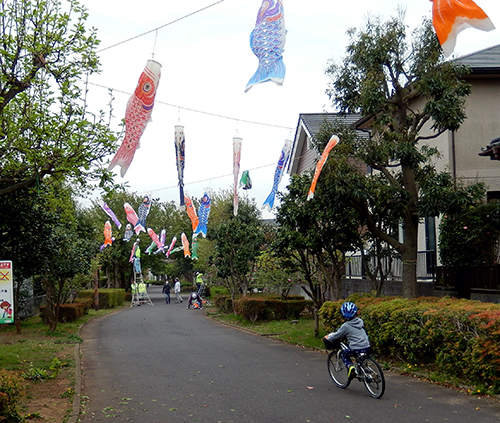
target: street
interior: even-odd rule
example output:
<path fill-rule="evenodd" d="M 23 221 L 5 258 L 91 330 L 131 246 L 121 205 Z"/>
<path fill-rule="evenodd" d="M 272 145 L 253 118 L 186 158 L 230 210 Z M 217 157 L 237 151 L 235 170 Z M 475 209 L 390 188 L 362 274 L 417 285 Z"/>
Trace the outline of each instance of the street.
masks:
<path fill-rule="evenodd" d="M 379 400 L 370 397 L 363 384 L 355 381 L 345 390 L 335 387 L 327 372 L 325 353 L 290 345 L 223 325 L 206 317 L 205 310 L 186 310 L 186 302 L 166 305 L 159 287 L 151 286 L 148 291 L 155 306 L 146 305 L 123 310 L 89 322 L 82 330 L 83 395 L 88 397 L 82 419 L 83 423 L 115 421 L 145 423 L 208 422 L 218 423 L 289 422 L 396 422 L 500 422 L 500 404 L 487 399 L 468 395 L 453 390 L 387 371 L 385 375 L 387 384 L 385 395 Z"/>

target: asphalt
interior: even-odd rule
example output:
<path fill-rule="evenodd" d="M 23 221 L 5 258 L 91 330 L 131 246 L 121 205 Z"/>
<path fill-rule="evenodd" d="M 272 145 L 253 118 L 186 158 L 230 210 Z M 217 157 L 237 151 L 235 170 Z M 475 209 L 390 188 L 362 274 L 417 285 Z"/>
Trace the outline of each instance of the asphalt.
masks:
<path fill-rule="evenodd" d="M 454 390 L 390 372 L 385 373 L 387 384 L 386 392 L 380 400 L 371 398 L 361 383 L 355 381 L 345 390 L 335 387 L 327 372 L 325 353 L 298 347 L 223 325 L 206 316 L 205 310 L 186 310 L 186 300 L 181 304 L 165 304 L 160 287 L 150 287 L 148 292 L 154 304 L 131 308 L 91 321 L 82 328 L 81 367 L 83 374 L 81 385 L 77 386 L 77 399 L 84 399 L 80 419 L 82 423 L 115 421 L 122 422 L 160 423 L 194 422 L 235 423 L 266 422 L 301 422 L 308 423 L 338 421 L 384 423 L 388 421 L 403 422 L 500 422 L 500 404 L 489 399 L 465 394 Z"/>

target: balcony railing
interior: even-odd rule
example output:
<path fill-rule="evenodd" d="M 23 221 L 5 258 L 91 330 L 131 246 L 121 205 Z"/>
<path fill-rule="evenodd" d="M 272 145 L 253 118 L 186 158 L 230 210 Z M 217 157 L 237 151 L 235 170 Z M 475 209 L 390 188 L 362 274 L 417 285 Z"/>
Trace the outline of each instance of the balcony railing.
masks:
<path fill-rule="evenodd" d="M 417 257 L 417 279 L 430 279 L 434 280 L 434 268 L 436 264 L 436 251 L 419 251 Z M 366 278 L 367 276 L 362 263 L 363 258 L 360 254 L 356 254 L 347 258 L 346 269 L 346 278 Z M 382 261 L 384 269 L 384 273 L 389 273 L 387 277 L 388 280 L 402 280 L 402 275 L 403 265 L 400 258 L 384 258 Z M 375 268 L 375 258 L 370 258 L 371 262 L 371 268 Z"/>

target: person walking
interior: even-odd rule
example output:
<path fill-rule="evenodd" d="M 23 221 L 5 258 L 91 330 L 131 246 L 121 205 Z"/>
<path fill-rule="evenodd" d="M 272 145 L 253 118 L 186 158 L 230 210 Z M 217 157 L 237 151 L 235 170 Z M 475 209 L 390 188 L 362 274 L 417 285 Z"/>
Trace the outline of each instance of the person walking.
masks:
<path fill-rule="evenodd" d="M 171 286 L 168 280 L 169 279 L 167 279 L 164 284 L 162 292 L 165 296 L 165 298 L 166 304 L 170 304 L 170 296 Z"/>
<path fill-rule="evenodd" d="M 181 292 L 181 286 L 180 282 L 178 278 L 175 278 L 174 291 L 176 295 L 176 303 L 181 303 L 183 302 L 182 298 L 180 294 Z"/>

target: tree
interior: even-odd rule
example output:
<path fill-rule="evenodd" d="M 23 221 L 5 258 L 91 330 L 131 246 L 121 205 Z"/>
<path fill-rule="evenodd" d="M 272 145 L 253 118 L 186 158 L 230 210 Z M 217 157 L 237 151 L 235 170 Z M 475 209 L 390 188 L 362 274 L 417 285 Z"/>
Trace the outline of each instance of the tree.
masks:
<path fill-rule="evenodd" d="M 12 260 L 14 267 L 14 278 L 16 285 L 16 302 L 22 284 L 25 278 L 38 276 L 37 280 L 42 282 L 47 298 L 46 320 L 52 331 L 56 328 L 59 305 L 67 298 L 69 280 L 79 274 L 87 274 L 91 258 L 97 253 L 98 245 L 92 238 L 84 236 L 90 231 L 85 222 L 81 219 L 70 188 L 59 183 L 43 184 L 38 192 L 31 190 L 20 190 L 3 196 L 0 205 L 0 259 Z"/>
<path fill-rule="evenodd" d="M 211 260 L 217 269 L 217 276 L 230 291 L 233 302 L 236 294 L 241 290 L 245 296 L 249 283 L 249 276 L 254 266 L 264 240 L 262 226 L 260 218 L 260 213 L 255 204 L 247 199 L 240 199 L 237 217 L 233 213 L 232 199 L 229 195 L 224 201 L 219 203 L 219 216 L 208 232 L 208 238 L 213 241 L 214 250 Z M 224 214 L 220 213 L 224 209 Z"/>
<path fill-rule="evenodd" d="M 328 188 L 331 184 L 323 184 L 323 190 L 317 190 L 312 200 L 306 200 L 308 190 L 311 183 L 311 175 L 305 174 L 300 176 L 294 176 L 288 187 L 288 194 L 282 195 L 281 204 L 277 214 L 278 230 L 278 239 L 273 248 L 274 253 L 281 257 L 302 274 L 307 284 L 301 287 L 313 301 L 314 305 L 315 325 L 315 334 L 319 334 L 319 324 L 318 311 L 325 299 L 325 292 L 328 288 L 331 300 L 338 300 L 342 295 L 342 289 L 341 278 L 344 273 L 345 261 L 345 252 L 354 250 L 360 243 L 358 230 L 359 226 L 353 212 L 341 206 L 342 202 L 338 202 L 338 193 Z"/>
<path fill-rule="evenodd" d="M 104 122 L 104 111 L 94 115 L 87 111 L 80 81 L 84 75 L 98 71 L 97 41 L 94 28 L 89 33 L 85 27 L 88 12 L 75 0 L 65 0 L 64 5 L 58 0 L 37 1 L 25 0 L 4 0 L 0 6 L 0 44 L 2 48 L 0 64 L 0 197 L 19 190 L 38 186 L 50 175 L 53 181 L 66 179 L 83 186 L 99 181 L 102 187 L 107 187 L 111 180 L 110 173 L 103 168 L 103 159 L 114 151 L 117 138 Z"/>
<path fill-rule="evenodd" d="M 470 86 L 461 79 L 469 70 L 453 61 L 443 62 L 441 48 L 429 20 L 425 20 L 423 26 L 415 31 L 411 44 L 407 39 L 403 13 L 383 24 L 378 18 L 369 20 L 364 28 L 357 32 L 354 28 L 349 31 L 351 40 L 346 50 L 346 55 L 341 64 L 331 64 L 326 72 L 332 79 L 327 91 L 331 99 L 341 112 L 357 112 L 370 119 L 372 134 L 371 138 L 358 138 L 347 142 L 351 150 L 348 154 L 376 171 L 370 177 L 361 176 L 358 171 L 343 174 L 340 183 L 349 197 L 348 202 L 359 214 L 368 230 L 396 250 L 401 256 L 403 263 L 403 296 L 409 298 L 417 296 L 417 283 L 416 272 L 418 228 L 420 218 L 426 215 L 436 215 L 450 205 L 442 203 L 437 207 L 431 207 L 433 199 L 425 194 L 425 189 L 431 187 L 435 181 L 444 181 L 445 177 L 434 169 L 430 161 L 438 152 L 424 144 L 424 140 L 434 138 L 448 130 L 457 130 L 465 118 L 465 100 L 470 91 Z M 377 224 L 377 217 L 373 212 L 373 204 L 383 205 L 386 211 L 402 222 L 403 240 L 393 230 L 392 224 L 386 227 Z M 446 192 L 445 198 L 470 200 L 454 189 L 453 184 L 440 185 Z M 422 136 L 422 128 L 430 124 L 431 136 Z"/>
<path fill-rule="evenodd" d="M 77 275 L 87 274 L 90 269 L 91 261 L 96 252 L 92 247 L 92 241 L 80 237 L 75 229 L 64 225 L 58 225 L 53 228 L 51 232 L 47 234 L 45 245 L 47 249 L 47 260 L 41 272 L 40 276 L 45 289 L 47 302 L 45 314 L 45 322 L 48 324 L 51 331 L 55 331 L 57 327 L 59 311 L 60 305 L 65 302 L 69 295 L 68 288 L 68 282 Z"/>
<path fill-rule="evenodd" d="M 451 213 L 444 216 L 440 224 L 439 248 L 441 261 L 446 266 L 484 265 L 491 266 L 499 263 L 500 255 L 500 203 L 490 203 L 488 204 L 479 204 L 465 208 L 457 213 Z"/>
<path fill-rule="evenodd" d="M 259 288 L 273 288 L 277 290 L 282 300 L 285 300 L 291 289 L 296 282 L 291 276 L 294 271 L 288 268 L 284 259 L 275 256 L 267 249 L 260 252 L 260 253 L 256 260 L 256 264 L 253 275 L 253 280 Z"/>
<path fill-rule="evenodd" d="M 46 234 L 49 228 L 57 223 L 57 216 L 47 208 L 47 196 L 44 189 L 39 194 L 27 190 L 23 190 L 2 197 L 0 204 L 0 260 L 9 260 L 13 262 L 15 290 L 14 301 L 17 310 L 21 289 L 25 280 L 33 276 L 40 271 L 47 258 L 44 246 Z M 16 312 L 16 328 L 20 334 L 19 314 Z"/>

